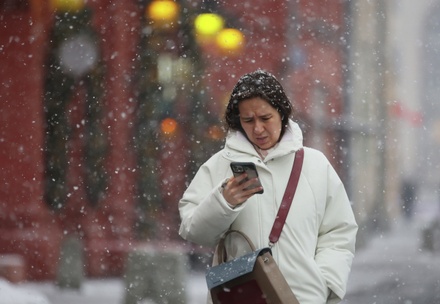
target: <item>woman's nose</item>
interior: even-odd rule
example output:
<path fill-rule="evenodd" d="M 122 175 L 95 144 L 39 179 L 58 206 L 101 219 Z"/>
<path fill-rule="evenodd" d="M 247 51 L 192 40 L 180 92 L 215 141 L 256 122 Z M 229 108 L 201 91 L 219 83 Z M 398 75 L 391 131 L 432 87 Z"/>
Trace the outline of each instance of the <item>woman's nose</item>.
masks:
<path fill-rule="evenodd" d="M 258 134 L 262 132 L 264 128 L 263 129 L 263 125 L 259 122 L 255 122 L 254 129 L 254 133 Z"/>

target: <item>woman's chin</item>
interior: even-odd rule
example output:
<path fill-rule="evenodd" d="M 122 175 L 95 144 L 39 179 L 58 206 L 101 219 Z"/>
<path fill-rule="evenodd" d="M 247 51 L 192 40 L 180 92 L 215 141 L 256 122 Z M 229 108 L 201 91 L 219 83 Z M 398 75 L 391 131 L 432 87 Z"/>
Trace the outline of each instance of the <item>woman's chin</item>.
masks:
<path fill-rule="evenodd" d="M 275 145 L 270 144 L 272 143 L 266 142 L 261 143 L 257 142 L 256 145 L 259 149 L 263 150 L 267 150 L 273 147 Z"/>

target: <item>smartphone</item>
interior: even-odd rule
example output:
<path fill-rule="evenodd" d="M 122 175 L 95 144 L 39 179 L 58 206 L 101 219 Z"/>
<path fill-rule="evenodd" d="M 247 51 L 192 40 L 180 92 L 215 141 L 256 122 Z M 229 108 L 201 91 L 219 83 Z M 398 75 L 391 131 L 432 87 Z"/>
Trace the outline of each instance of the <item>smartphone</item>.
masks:
<path fill-rule="evenodd" d="M 258 173 L 255 164 L 251 162 L 232 162 L 230 165 L 232 171 L 234 176 L 236 177 L 244 173 L 247 173 L 247 177 L 243 182 L 254 178 L 258 178 Z M 258 183 L 252 185 L 248 188 L 244 189 L 246 190 L 262 186 L 259 180 L 258 179 Z M 255 193 L 261 194 L 265 191 L 262 189 L 261 191 Z"/>

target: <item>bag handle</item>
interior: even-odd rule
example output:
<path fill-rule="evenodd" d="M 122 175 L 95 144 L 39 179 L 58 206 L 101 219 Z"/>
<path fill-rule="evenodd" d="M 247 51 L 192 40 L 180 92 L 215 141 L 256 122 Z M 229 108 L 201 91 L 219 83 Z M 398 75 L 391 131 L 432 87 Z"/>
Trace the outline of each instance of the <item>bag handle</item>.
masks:
<path fill-rule="evenodd" d="M 291 206 L 292 201 L 296 191 L 302 167 L 304 156 L 304 149 L 302 148 L 297 151 L 296 150 L 294 163 L 284 195 L 279 209 L 271 231 L 269 238 L 269 247 L 272 248 L 279 238 L 287 217 L 289 211 Z"/>
<path fill-rule="evenodd" d="M 253 243 L 246 234 L 238 230 L 228 230 L 222 237 L 219 241 L 217 248 L 217 264 L 218 264 L 222 263 L 227 261 L 226 260 L 227 254 L 225 246 L 225 240 L 228 235 L 232 233 L 237 233 L 241 235 L 248 243 L 252 251 L 255 251 L 256 249 Z"/>

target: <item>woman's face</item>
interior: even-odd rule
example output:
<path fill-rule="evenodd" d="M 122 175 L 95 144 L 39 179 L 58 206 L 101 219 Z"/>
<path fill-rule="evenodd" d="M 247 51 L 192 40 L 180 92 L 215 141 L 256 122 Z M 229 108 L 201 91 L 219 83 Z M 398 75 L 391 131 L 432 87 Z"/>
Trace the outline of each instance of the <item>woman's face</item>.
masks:
<path fill-rule="evenodd" d="M 250 141 L 261 149 L 266 150 L 272 148 L 278 141 L 281 133 L 282 123 L 280 113 L 266 101 L 260 97 L 256 97 L 241 101 L 238 106 L 241 125 Z"/>

